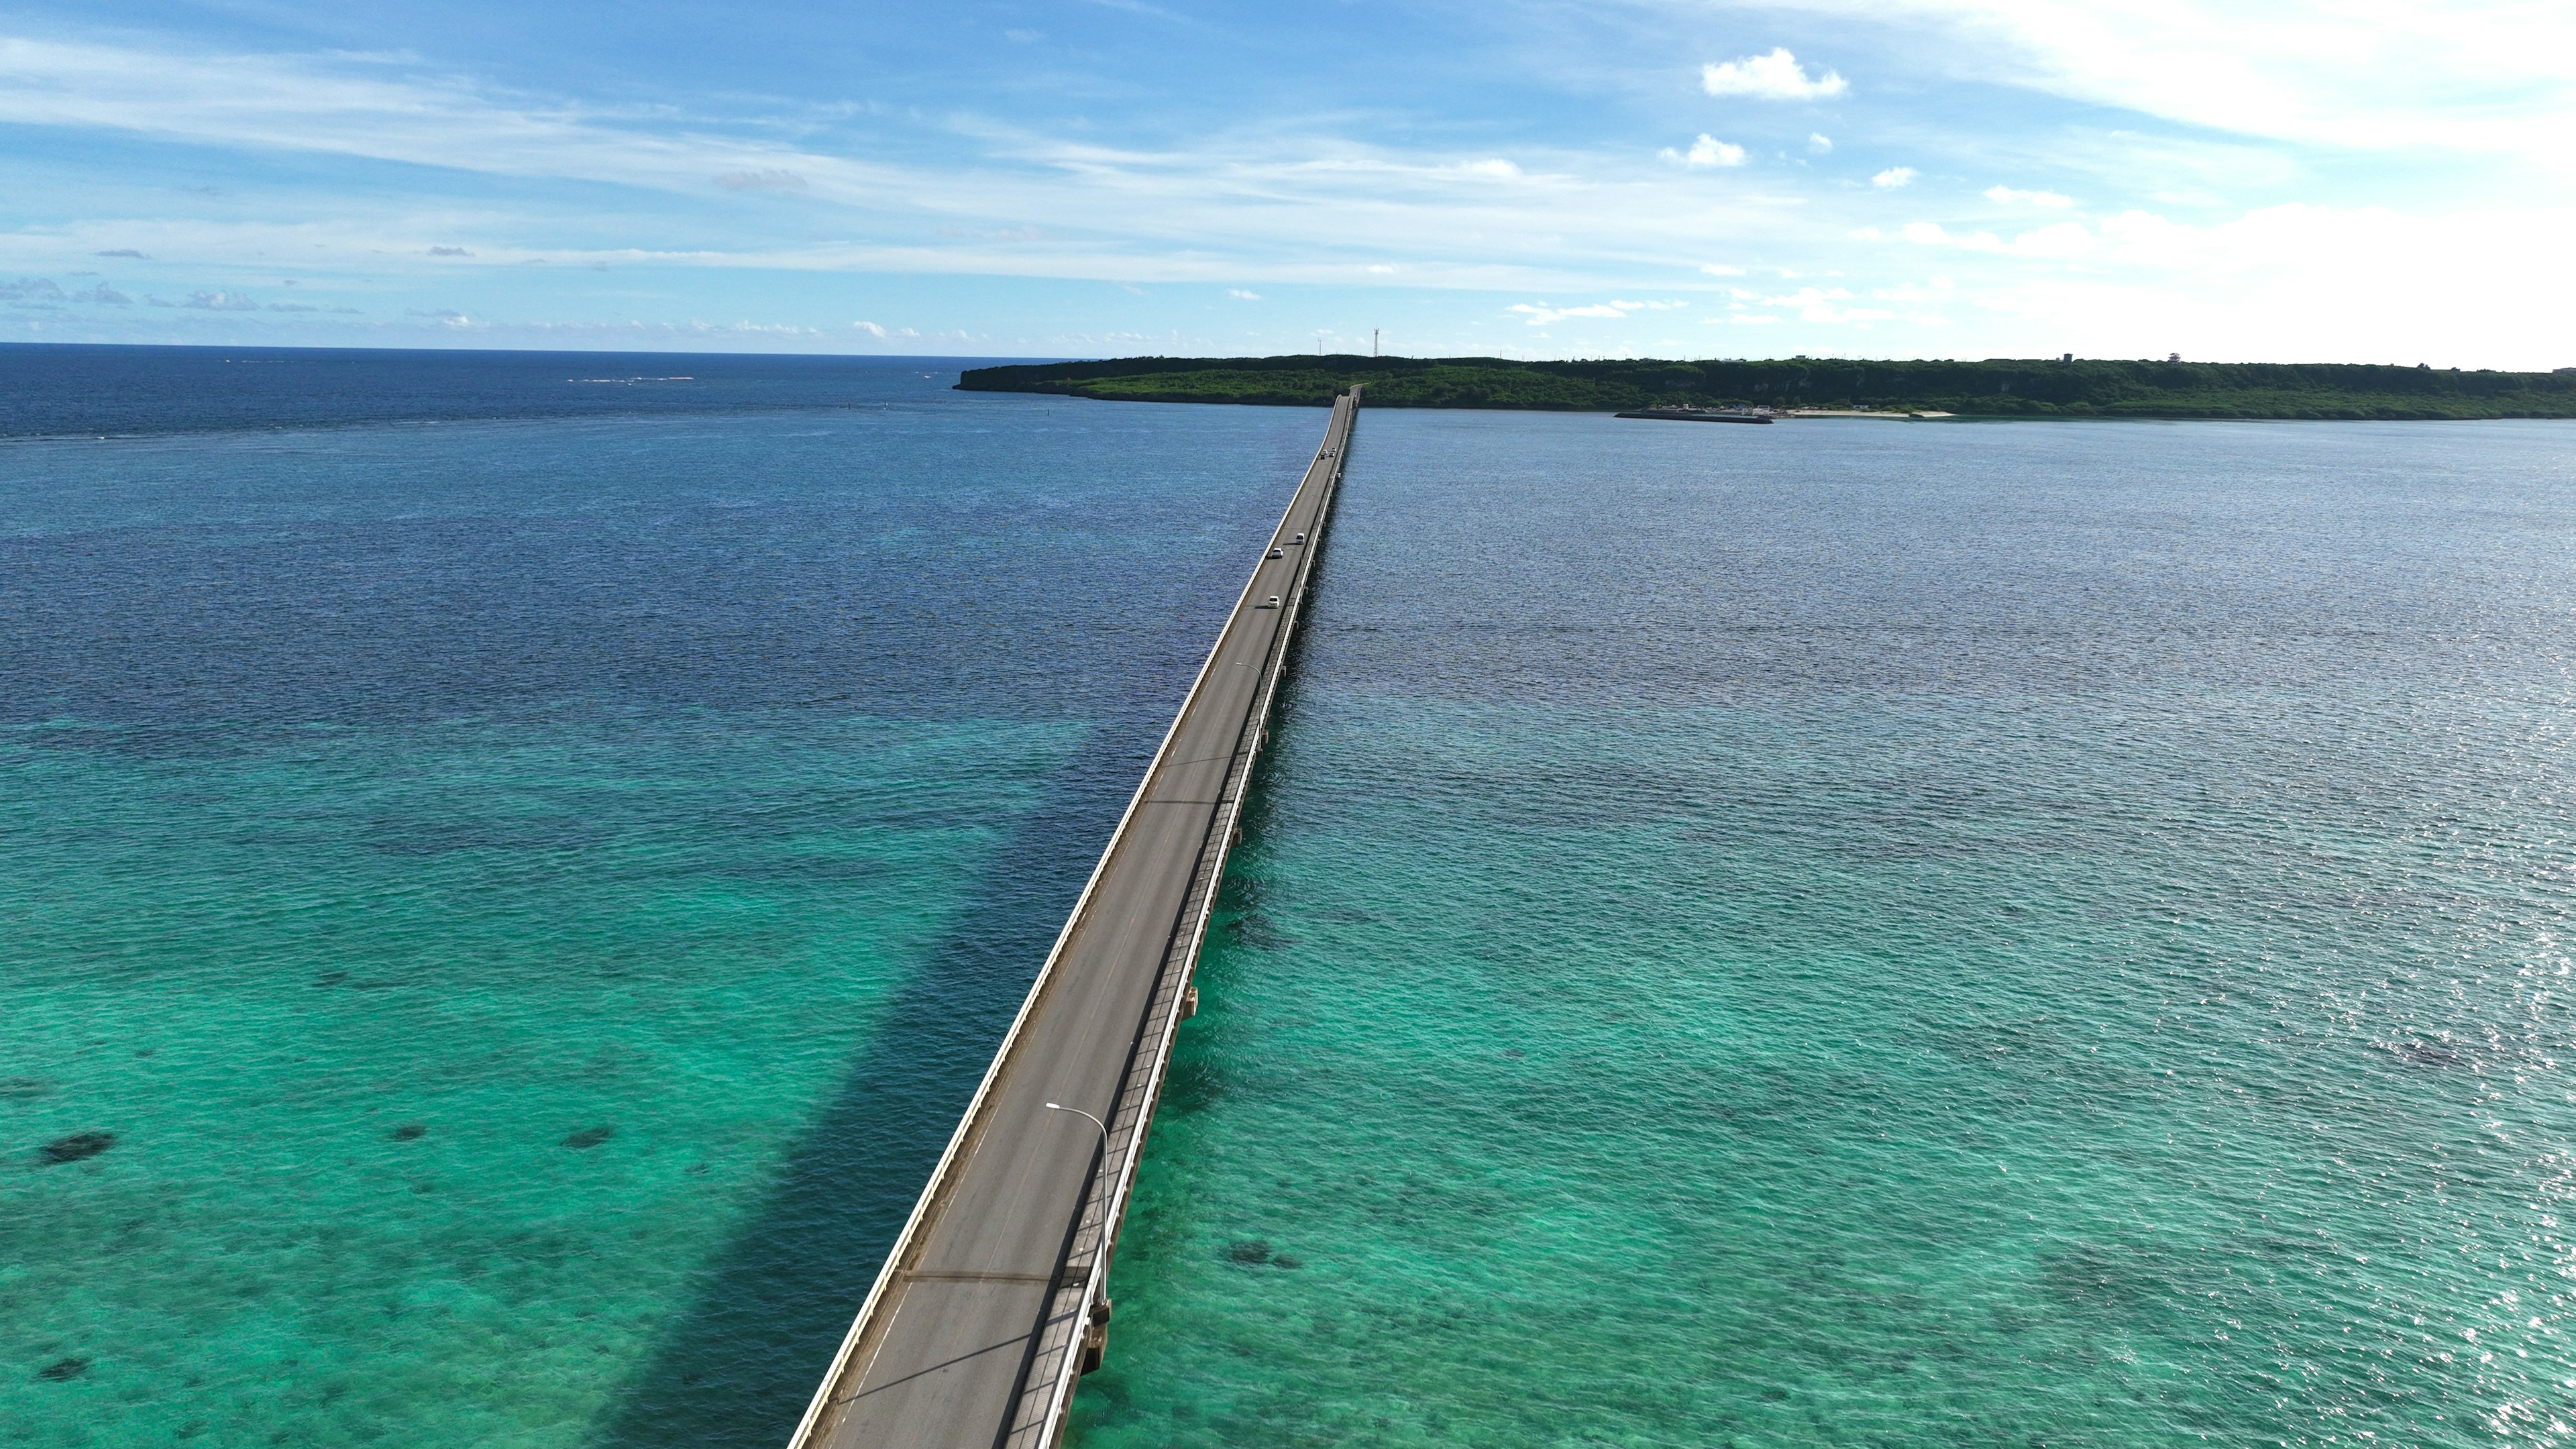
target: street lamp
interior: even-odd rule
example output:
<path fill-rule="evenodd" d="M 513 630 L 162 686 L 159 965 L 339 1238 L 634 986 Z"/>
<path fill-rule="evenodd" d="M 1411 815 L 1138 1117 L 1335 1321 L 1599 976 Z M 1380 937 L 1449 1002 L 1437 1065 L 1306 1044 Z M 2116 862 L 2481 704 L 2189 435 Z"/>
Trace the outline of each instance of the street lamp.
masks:
<path fill-rule="evenodd" d="M 1110 1305 L 1105 1293 L 1110 1229 L 1105 1206 L 1098 1245 L 1093 1256 L 1090 1293 L 1098 1295 L 1090 1301 L 1085 1312 L 1083 1332 L 1079 1341 L 1080 1371 L 1086 1374 L 1099 1367 L 1105 1350 L 1106 1327 L 1110 1316 Z M 1092 1113 L 1054 1102 L 1046 1102 L 1047 1110 L 1073 1113 L 1092 1122 L 1100 1132 L 1100 1164 L 1106 1167 L 1110 1136 L 1106 1123 Z"/>
<path fill-rule="evenodd" d="M 1100 1160 L 1105 1165 L 1109 1149 L 1109 1130 L 1105 1122 L 1087 1111 L 1048 1101 L 1045 1106 L 1048 1110 L 1070 1112 L 1092 1122 L 1099 1131 L 1100 1141 Z"/>

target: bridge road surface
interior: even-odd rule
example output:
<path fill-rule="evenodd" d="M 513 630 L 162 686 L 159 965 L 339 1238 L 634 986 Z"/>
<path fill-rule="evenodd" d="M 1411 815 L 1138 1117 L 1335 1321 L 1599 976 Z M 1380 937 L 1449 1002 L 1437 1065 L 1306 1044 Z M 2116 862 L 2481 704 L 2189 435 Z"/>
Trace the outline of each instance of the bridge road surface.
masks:
<path fill-rule="evenodd" d="M 1239 601 L 807 1412 L 789 1449 L 1049 1449 L 1059 1435 L 1087 1349 L 1095 1360 L 1107 1326 L 1106 1271 L 1175 1032 L 1196 1001 L 1188 982 L 1339 477 L 1358 402 L 1357 391 L 1336 400 L 1326 435 Z M 1104 1130 L 1049 1101 L 1092 1113 Z"/>

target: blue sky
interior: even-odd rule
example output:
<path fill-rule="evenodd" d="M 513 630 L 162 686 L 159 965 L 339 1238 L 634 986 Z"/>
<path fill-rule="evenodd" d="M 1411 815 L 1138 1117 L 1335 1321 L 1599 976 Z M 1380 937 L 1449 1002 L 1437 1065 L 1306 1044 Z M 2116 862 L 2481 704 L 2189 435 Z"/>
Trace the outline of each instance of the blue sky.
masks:
<path fill-rule="evenodd" d="M 1791 6 L 1636 0 L 1383 0 L 1279 6 L 1181 0 L 800 4 L 86 0 L 0 10 L 0 338 L 26 340 L 1071 355 L 1366 350 L 1373 327 L 1393 353 L 1531 356 L 2163 356 L 2515 367 L 2576 366 L 2576 5 L 2510 0 L 1835 0 Z"/>

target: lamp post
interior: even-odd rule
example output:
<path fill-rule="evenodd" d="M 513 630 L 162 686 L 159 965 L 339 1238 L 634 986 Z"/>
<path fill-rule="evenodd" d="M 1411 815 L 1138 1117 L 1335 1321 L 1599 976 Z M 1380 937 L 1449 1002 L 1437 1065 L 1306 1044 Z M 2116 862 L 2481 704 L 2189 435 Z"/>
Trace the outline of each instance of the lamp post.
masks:
<path fill-rule="evenodd" d="M 1098 1246 L 1093 1259 L 1091 1293 L 1095 1295 L 1086 1306 L 1080 1344 L 1079 1372 L 1088 1373 L 1100 1367 L 1105 1350 L 1106 1330 L 1112 1308 L 1104 1290 L 1110 1227 L 1104 1213 Z M 1105 1121 L 1086 1111 L 1054 1102 L 1046 1102 L 1047 1110 L 1073 1113 L 1093 1123 L 1099 1132 L 1099 1163 L 1105 1167 L 1109 1148 L 1109 1132 Z"/>
<path fill-rule="evenodd" d="M 1100 1139 L 1100 1161 L 1105 1166 L 1109 1147 L 1109 1130 L 1105 1122 L 1087 1111 L 1048 1101 L 1045 1106 L 1048 1110 L 1072 1113 L 1092 1122 L 1098 1130 Z"/>

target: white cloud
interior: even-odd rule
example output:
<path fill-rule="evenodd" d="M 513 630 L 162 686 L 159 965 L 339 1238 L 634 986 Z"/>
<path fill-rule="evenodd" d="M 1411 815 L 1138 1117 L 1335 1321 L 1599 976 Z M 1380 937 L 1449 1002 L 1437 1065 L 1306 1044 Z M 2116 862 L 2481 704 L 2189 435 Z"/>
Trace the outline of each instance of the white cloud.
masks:
<path fill-rule="evenodd" d="M 1744 268 L 1719 264 L 1703 264 L 1698 269 L 1701 273 L 1713 276 L 1728 277 L 1745 275 Z"/>
<path fill-rule="evenodd" d="M 1696 168 L 1741 166 L 1746 161 L 1746 152 L 1742 146 L 1717 140 L 1709 134 L 1701 133 L 1686 153 L 1669 147 L 1663 149 L 1659 154 L 1661 160 Z"/>
<path fill-rule="evenodd" d="M 1782 317 L 1751 310 L 1758 307 L 1793 313 L 1799 321 L 1820 325 L 1867 324 L 1895 318 L 1898 314 L 1878 308 L 1848 306 L 1855 294 L 1842 287 L 1821 288 L 1809 286 L 1784 294 L 1765 296 L 1735 288 L 1736 301 L 1730 304 L 1730 316 L 1705 318 L 1703 323 L 1760 324 L 1782 321 Z"/>
<path fill-rule="evenodd" d="M 2123 0 L 1807 0 L 1807 9 L 1852 21 L 1916 27 L 1961 78 L 2016 85 L 2219 130 L 2374 150 L 2456 149 L 2521 155 L 2565 173 L 2576 150 L 2576 6 L 2517 0 Z"/>
<path fill-rule="evenodd" d="M 2051 209 L 2064 209 L 2073 206 L 2072 198 L 2056 193 L 2038 190 L 2020 190 L 1998 185 L 1981 193 L 1988 199 L 2002 205 L 2028 205 Z"/>
<path fill-rule="evenodd" d="M 1909 223 L 1900 233 L 1905 241 L 2033 262 L 2081 258 L 2096 271 L 2103 262 L 2129 268 L 2133 284 L 2143 284 L 2142 270 L 2203 278 L 2275 271 L 2308 275 L 2328 271 L 2396 275 L 2411 267 L 2433 267 L 2444 248 L 2470 251 L 2469 238 L 2486 223 L 2458 217 L 2443 223 L 2405 217 L 2377 208 L 2349 211 L 2295 204 L 2256 210 L 2227 223 L 2199 227 L 2133 208 L 2091 224 L 2063 220 L 2005 238 L 1988 231 L 1957 233 L 1931 222 Z M 2501 240 L 2508 252 L 2546 244 L 2553 233 L 2526 224 Z M 2356 282 L 2355 295 L 2392 296 L 2386 288 Z"/>
<path fill-rule="evenodd" d="M 1872 186 L 1885 189 L 1902 187 L 1911 183 L 1920 174 L 1913 168 L 1900 166 L 1885 169 L 1871 177 Z"/>
<path fill-rule="evenodd" d="M 564 287 L 565 305 L 640 309 L 686 293 L 690 271 L 761 287 L 753 272 L 998 275 L 1190 286 L 1205 300 L 1237 287 L 1324 286 L 1631 298 L 1682 275 L 1717 292 L 1736 268 L 1693 269 L 1689 256 L 1796 257 L 1812 277 L 1844 269 L 1866 305 L 1900 307 L 1877 290 L 1929 263 L 1957 272 L 1951 335 L 1884 345 L 2004 353 L 2039 342 L 2104 355 L 2383 357 L 2542 367 L 2575 363 L 2576 289 L 2551 286 L 2550 247 L 2576 231 L 2546 166 L 2520 167 L 2510 188 L 2483 172 L 2334 167 L 2288 144 L 2253 145 L 2136 120 L 2034 139 L 2007 98 L 1987 132 L 1955 118 L 1900 143 L 1946 168 L 1906 209 L 1927 219 L 1898 230 L 1882 196 L 1835 177 L 1842 165 L 1759 167 L 1760 185 L 1690 185 L 1680 172 L 1640 180 L 1632 143 L 1579 132 L 1515 147 L 1516 163 L 1337 137 L 1326 120 L 1252 121 L 1170 146 L 1104 144 L 1118 129 L 1018 127 L 965 112 L 854 138 L 836 126 L 729 110 L 711 97 L 622 111 L 460 79 L 398 57 L 364 68 L 325 57 L 0 40 L 0 122 L 152 137 L 247 157 L 274 176 L 315 152 L 382 160 L 402 184 L 338 193 L 282 186 L 252 202 L 135 213 L 122 191 L 69 196 L 68 219 L 0 228 L 0 274 L 63 277 L 93 255 L 167 259 L 118 280 L 139 287 L 129 310 L 69 300 L 71 314 L 201 326 L 291 325 L 266 313 L 152 312 L 141 283 L 267 288 L 289 270 L 346 288 L 400 277 L 482 288 L 472 269 L 422 256 L 427 237 L 474 235 L 495 267 L 547 258 L 564 284 L 611 264 L 639 285 L 590 295 Z M 2396 56 L 2423 27 L 2373 11 L 2346 28 L 2312 27 L 2295 55 L 2281 18 L 2317 14 L 2309 0 L 2244 0 L 2237 30 L 2212 0 L 2088 0 L 2093 24 L 2150 38 L 2180 67 L 2233 34 L 2286 90 L 2284 129 L 2429 148 L 2515 133 L 2531 152 L 2575 159 L 2576 46 L 2536 58 L 2504 46 L 2484 75 L 2448 40 Z M 1909 83 L 2001 82 L 2114 104 L 2141 75 L 2126 59 L 2040 43 L 2073 21 L 2040 0 L 1887 0 L 1922 49 Z M 2082 208 L 2000 185 L 1953 214 L 1940 205 L 1968 165 L 2083 190 Z M 1509 312 L 1466 298 L 1490 337 L 1530 340 L 1543 312 L 1580 324 L 1629 315 L 1613 303 Z M 726 205 L 710 177 L 799 177 L 792 206 Z M 633 187 L 601 205 L 571 187 L 479 186 L 462 172 Z M 2348 84 L 2426 122 L 2411 139 L 2365 115 Z M 2151 103 L 2195 119 L 2236 114 L 2184 86 Z M 480 291 L 446 293 L 481 320 L 525 300 Z M 2446 197 L 2487 194 L 2499 203 L 2471 220 L 2442 214 Z M 2540 42 L 2576 31 L 2555 8 L 2525 15 Z M 1856 0 L 1813 0 L 1859 25 L 1891 23 Z M 2446 0 L 2473 30 L 2500 14 L 2488 0 Z M 402 292 L 367 302 L 382 326 L 401 326 Z M 2341 296 L 2301 268 L 2322 253 Z M 1801 156 L 1792 130 L 1758 143 Z M 832 327 L 844 346 L 877 334 Z"/>
<path fill-rule="evenodd" d="M 2023 328 L 2041 322 L 2082 355 L 2157 356 L 2176 348 L 2193 357 L 2285 360 L 2303 358 L 2543 367 L 2568 364 L 2560 347 L 2520 341 L 2576 332 L 2576 298 L 2561 289 L 2534 289 L 2528 279 L 2549 271 L 2576 212 L 2467 212 L 2443 217 L 2411 217 L 2376 208 L 2345 209 L 2295 205 L 2262 208 L 2217 224 L 2191 225 L 2141 211 L 2106 218 L 2094 228 L 2079 266 L 2052 266 L 2038 250 L 2061 243 L 2070 222 L 1992 245 L 2009 266 L 1983 283 L 1962 283 L 1962 301 Z M 2389 278 L 2437 275 L 2439 287 L 2390 286 Z M 1966 251 L 1984 250 L 1990 238 L 1952 238 Z"/>
<path fill-rule="evenodd" d="M 1564 318 L 1622 319 L 1636 311 L 1658 311 L 1687 309 L 1688 301 L 1635 301 L 1615 299 L 1607 302 L 1585 306 L 1560 308 L 1545 304 L 1515 304 L 1507 310 L 1521 315 L 1529 326 L 1545 326 Z"/>
<path fill-rule="evenodd" d="M 259 303 L 238 293 L 221 290 L 200 290 L 192 293 L 189 300 L 182 304 L 186 308 L 217 311 L 245 311 L 258 310 Z"/>
<path fill-rule="evenodd" d="M 1260 293 L 1244 289 L 1229 288 L 1226 295 L 1231 298 L 1246 301 L 1257 301 L 1262 300 Z"/>
<path fill-rule="evenodd" d="M 1820 154 L 1828 153 L 1833 150 L 1833 141 L 1822 133 L 1811 133 L 1807 140 L 1809 151 Z"/>
<path fill-rule="evenodd" d="M 1703 65 L 1702 84 L 1706 93 L 1713 96 L 1744 96 L 1761 99 L 1791 101 L 1823 99 L 1843 95 L 1849 87 L 1838 73 L 1830 71 L 1812 79 L 1786 48 L 1776 48 L 1766 55 L 1745 57 L 1724 63 Z"/>

